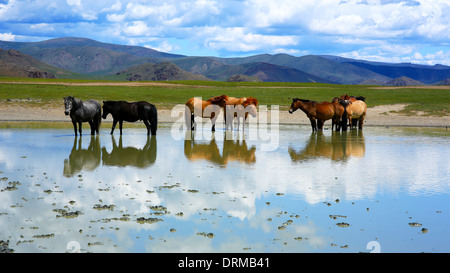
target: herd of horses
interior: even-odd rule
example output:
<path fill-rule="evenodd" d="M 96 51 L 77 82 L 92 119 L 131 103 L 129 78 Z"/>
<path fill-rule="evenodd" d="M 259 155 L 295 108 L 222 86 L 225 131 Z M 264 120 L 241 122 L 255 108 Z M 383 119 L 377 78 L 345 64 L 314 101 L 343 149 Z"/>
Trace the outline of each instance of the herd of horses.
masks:
<path fill-rule="evenodd" d="M 341 95 L 343 96 L 333 98 L 331 102 L 323 101 L 325 102 L 319 102 L 295 98 L 294 98 L 289 111 L 291 114 L 298 109 L 300 109 L 306 114 L 310 121 L 313 132 L 323 129 L 323 125 L 325 121 L 331 119 L 332 121 L 332 129 L 346 131 L 347 129 L 347 119 L 351 130 L 352 128 L 357 126 L 362 129 L 367 110 L 367 106 L 365 102 L 365 97 L 360 96 L 356 97 L 355 96 Z"/>
<path fill-rule="evenodd" d="M 112 135 L 118 122 L 121 135 L 123 121 L 134 122 L 142 120 L 147 128 L 147 135 L 156 135 L 157 127 L 157 110 L 154 105 L 145 101 L 134 102 L 118 101 L 103 101 L 103 105 L 92 99 L 86 101 L 70 96 L 64 97 L 65 114 L 70 116 L 73 124 L 75 136 L 82 133 L 82 122 L 88 122 L 91 129 L 91 135 L 99 134 L 102 117 L 104 120 L 110 113 L 113 118 L 111 133 Z M 326 120 L 332 120 L 332 130 L 341 131 L 346 131 L 348 126 L 362 129 L 367 109 L 364 97 L 343 95 L 333 98 L 331 102 L 320 102 L 296 98 L 292 99 L 292 103 L 289 109 L 290 114 L 294 113 L 297 109 L 301 109 L 309 119 L 313 132 L 323 129 L 323 125 Z M 240 119 L 243 118 L 243 130 L 249 114 L 255 118 L 257 114 L 258 99 L 250 97 L 237 98 L 224 95 L 219 95 L 205 101 L 196 97 L 190 99 L 185 103 L 185 121 L 187 126 L 191 131 L 196 129 L 195 117 L 210 118 L 212 125 L 212 131 L 215 131 L 215 123 L 221 110 L 223 111 L 226 130 L 233 129 L 233 122 L 236 117 L 239 131 Z"/>

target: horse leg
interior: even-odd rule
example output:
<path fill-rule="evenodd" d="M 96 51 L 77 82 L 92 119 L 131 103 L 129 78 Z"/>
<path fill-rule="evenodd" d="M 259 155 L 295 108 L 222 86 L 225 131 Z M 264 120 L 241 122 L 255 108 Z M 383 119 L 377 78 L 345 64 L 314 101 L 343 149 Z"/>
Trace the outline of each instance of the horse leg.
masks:
<path fill-rule="evenodd" d="M 111 128 L 111 133 L 110 134 L 112 135 L 114 131 L 117 124 L 118 120 L 114 119 L 113 121 L 112 130 Z"/>
<path fill-rule="evenodd" d="M 318 130 L 323 130 L 324 121 L 319 119 L 317 122 L 318 128 Z"/>
<path fill-rule="evenodd" d="M 89 123 L 91 130 L 91 135 L 95 135 L 95 121 L 91 120 L 90 119 Z"/>
<path fill-rule="evenodd" d="M 148 121 L 149 120 L 144 119 L 143 121 L 146 126 L 147 130 L 147 135 L 150 135 L 150 125 Z"/>
<path fill-rule="evenodd" d="M 150 125 L 151 135 L 156 135 L 157 127 L 158 122 L 156 121 L 158 120 L 157 115 L 157 111 L 155 107 L 153 107 L 153 110 L 150 115 L 150 120 L 149 118 Z"/>
<path fill-rule="evenodd" d="M 310 120 L 311 125 L 312 129 L 313 132 L 317 131 L 316 121 L 315 119 L 311 117 Z"/>
<path fill-rule="evenodd" d="M 364 121 L 364 118 L 366 117 L 362 116 L 361 116 L 359 120 L 359 123 L 358 128 L 361 129 L 362 129 Z"/>
<path fill-rule="evenodd" d="M 101 124 L 102 117 L 101 116 L 101 111 L 99 111 L 97 115 L 94 118 L 95 130 L 98 136 L 99 133 L 99 129 Z"/>
<path fill-rule="evenodd" d="M 122 135 L 122 130 L 123 120 L 119 120 L 119 123 L 120 135 Z"/>
<path fill-rule="evenodd" d="M 211 118 L 212 128 L 212 132 L 215 132 L 215 125 L 217 117 L 216 114 L 215 116 Z"/>
<path fill-rule="evenodd" d="M 72 121 L 74 129 L 75 136 L 77 136 L 77 123 L 74 121 Z"/>
<path fill-rule="evenodd" d="M 82 135 L 82 122 L 80 122 L 78 123 L 79 127 L 79 133 L 81 137 Z"/>
<path fill-rule="evenodd" d="M 194 117 L 195 119 L 194 113 L 191 113 L 191 130 L 195 130 L 196 125 L 195 121 Z"/>

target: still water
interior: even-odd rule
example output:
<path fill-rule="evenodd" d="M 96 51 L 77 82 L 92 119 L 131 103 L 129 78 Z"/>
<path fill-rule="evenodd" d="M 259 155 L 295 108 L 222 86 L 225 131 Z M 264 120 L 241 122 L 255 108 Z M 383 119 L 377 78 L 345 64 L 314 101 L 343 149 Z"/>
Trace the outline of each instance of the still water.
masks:
<path fill-rule="evenodd" d="M 276 148 L 263 149 L 264 141 L 233 131 L 231 136 L 220 130 L 213 134 L 206 129 L 190 137 L 174 138 L 169 125 L 161 125 L 156 136 L 148 138 L 144 128 L 124 128 L 124 136 L 109 136 L 106 126 L 98 137 L 85 136 L 75 138 L 71 129 L 0 129 L 0 240 L 9 240 L 9 248 L 17 252 L 315 252 L 450 252 L 450 246 L 450 133 L 444 128 L 396 128 L 370 127 L 345 133 L 336 133 L 326 130 L 322 133 L 311 134 L 309 126 L 280 125 Z"/>

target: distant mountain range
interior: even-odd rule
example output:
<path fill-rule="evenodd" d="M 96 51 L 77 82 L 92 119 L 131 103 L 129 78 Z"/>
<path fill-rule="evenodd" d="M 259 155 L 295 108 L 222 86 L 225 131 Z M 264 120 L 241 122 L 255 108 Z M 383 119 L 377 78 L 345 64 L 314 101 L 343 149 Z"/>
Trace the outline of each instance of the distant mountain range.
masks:
<path fill-rule="evenodd" d="M 229 81 L 234 79 L 239 80 L 257 80 L 271 82 L 311 82 L 345 84 L 408 85 L 433 84 L 448 84 L 450 77 L 450 66 L 438 65 L 430 66 L 405 63 L 383 63 L 352 59 L 326 55 L 309 55 L 297 57 L 286 54 L 263 54 L 240 58 L 196 57 L 165 53 L 144 47 L 136 46 L 128 46 L 104 43 L 85 38 L 73 38 L 69 37 L 53 39 L 39 42 L 16 42 L 0 41 L 0 65 L 0 76 L 75 78 L 103 78 L 121 80 L 203 80 Z"/>

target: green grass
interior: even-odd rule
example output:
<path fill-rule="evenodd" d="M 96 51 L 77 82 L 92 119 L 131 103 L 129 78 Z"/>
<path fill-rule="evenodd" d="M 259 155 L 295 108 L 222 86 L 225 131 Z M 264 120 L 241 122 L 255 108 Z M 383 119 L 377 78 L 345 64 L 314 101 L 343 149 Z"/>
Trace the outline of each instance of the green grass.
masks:
<path fill-rule="evenodd" d="M 145 100 L 154 104 L 160 109 L 164 108 L 169 109 L 178 104 L 183 104 L 190 98 L 195 96 L 207 99 L 213 96 L 224 94 L 237 97 L 250 96 L 257 98 L 261 105 L 279 105 L 281 110 L 288 109 L 294 97 L 319 101 L 329 101 L 334 97 L 345 94 L 365 96 L 368 107 L 390 104 L 406 104 L 410 105 L 403 112 L 407 114 L 414 114 L 418 111 L 424 112 L 428 115 L 441 116 L 450 114 L 450 89 L 435 89 L 424 87 L 419 89 L 415 88 L 389 89 L 375 89 L 371 86 L 341 85 L 306 83 L 233 83 L 210 81 L 187 81 L 165 82 L 170 83 L 166 86 L 77 86 L 53 84 L 58 82 L 69 83 L 78 83 L 103 82 L 96 80 L 27 79 L 7 78 L 0 78 L 0 106 L 6 103 L 18 103 L 17 100 L 24 100 L 36 106 L 54 105 L 63 104 L 63 96 L 72 95 L 83 100 L 95 99 L 101 102 L 105 100 L 117 100 L 134 101 Z M 29 81 L 30 84 L 3 83 L 4 81 Z M 44 84 L 32 84 L 32 82 L 39 82 Z"/>

